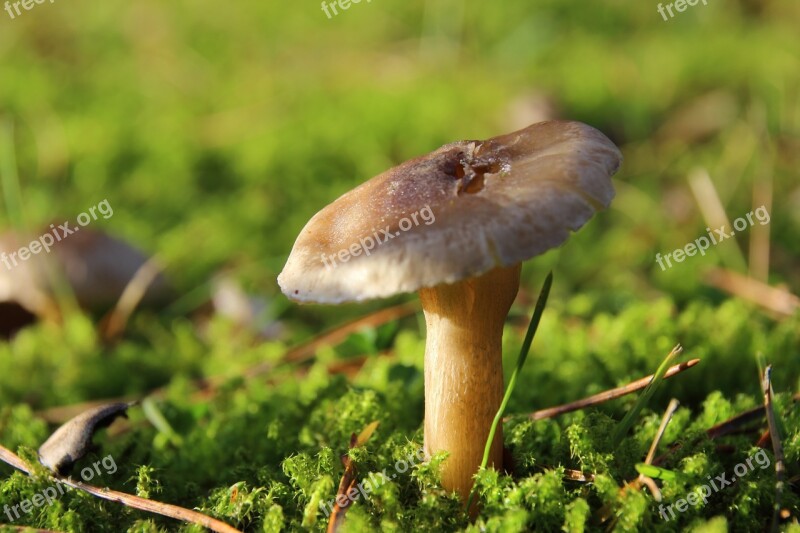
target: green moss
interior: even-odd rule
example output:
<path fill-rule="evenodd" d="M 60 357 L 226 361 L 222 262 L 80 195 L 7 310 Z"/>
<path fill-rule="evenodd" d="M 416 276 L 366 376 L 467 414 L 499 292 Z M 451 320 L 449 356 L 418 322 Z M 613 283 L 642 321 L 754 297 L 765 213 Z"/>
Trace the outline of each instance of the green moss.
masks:
<path fill-rule="evenodd" d="M 340 455 L 347 453 L 356 466 L 362 493 L 347 512 L 346 530 L 526 531 L 530 529 L 576 531 L 661 529 L 734 530 L 758 528 L 769 515 L 775 487 L 772 451 L 752 447 L 758 431 L 709 440 L 704 430 L 760 403 L 760 396 L 711 390 L 699 404 L 686 403 L 673 417 L 656 455 L 667 454 L 661 466 L 677 473 L 675 479 L 658 480 L 664 500 L 658 505 L 647 489 L 622 488 L 638 476 L 634 465 L 643 460 L 661 420 L 659 400 L 645 409 L 621 445 L 613 449 L 610 437 L 631 398 L 550 420 L 533 421 L 518 415 L 504 425 L 504 441 L 513 459 L 513 476 L 492 470 L 479 473 L 476 484 L 481 513 L 474 525 L 462 514 L 459 498 L 440 489 L 438 470 L 447 453 L 438 454 L 430 463 L 418 460 L 422 442 L 421 419 L 411 421 L 401 400 L 409 394 L 398 384 L 409 383 L 407 374 L 394 370 L 408 367 L 400 353 L 397 360 L 381 359 L 363 371 L 383 375 L 383 381 L 353 386 L 340 377 L 330 377 L 322 364 L 314 364 L 308 377 L 298 383 L 288 369 L 275 371 L 271 383 L 234 379 L 218 388 L 217 394 L 208 400 L 192 400 L 193 387 L 187 378 L 175 378 L 157 408 L 164 420 L 159 429 L 146 423 L 142 409 L 131 409 L 133 430 L 114 438 L 102 435 L 103 454 L 111 452 L 120 468 L 115 475 L 102 478 L 102 483 L 116 489 L 196 508 L 248 531 L 306 530 L 323 531 L 343 470 Z M 52 505 L 25 515 L 25 524 L 72 531 L 107 530 L 160 531 L 178 528 L 174 521 L 149 517 L 72 490 Z M 22 404 L 0 410 L 0 438 L 35 463 L 35 447 L 47 436 L 47 428 L 29 407 Z M 659 514 L 659 505 L 673 505 L 693 492 L 700 495 L 714 476 L 727 475 L 758 453 L 771 464 L 755 467 L 734 484 L 711 493 L 703 505 L 690 506 L 667 521 Z M 782 420 L 789 475 L 795 475 L 800 446 L 800 418 L 787 393 L 778 393 L 773 403 Z M 29 478 L 17 473 L 0 482 L 1 501 L 13 503 L 31 498 L 49 484 L 47 477 Z M 663 388 L 672 394 L 682 380 L 697 372 L 712 381 L 715 369 L 701 365 L 665 382 Z M 381 422 L 373 436 L 363 445 L 348 451 L 349 439 L 374 420 Z M 572 326 L 564 320 L 541 331 L 543 345 Z M 595 478 L 590 483 L 566 480 L 566 468 Z M 795 508 L 800 502 L 792 488 L 784 490 L 784 507 Z M 615 321 L 630 321 L 637 313 L 605 318 L 613 330 Z M 549 404 L 579 395 L 571 387 Z M 100 455 L 87 456 L 88 465 Z M 177 433 L 179 440 L 161 431 Z"/>

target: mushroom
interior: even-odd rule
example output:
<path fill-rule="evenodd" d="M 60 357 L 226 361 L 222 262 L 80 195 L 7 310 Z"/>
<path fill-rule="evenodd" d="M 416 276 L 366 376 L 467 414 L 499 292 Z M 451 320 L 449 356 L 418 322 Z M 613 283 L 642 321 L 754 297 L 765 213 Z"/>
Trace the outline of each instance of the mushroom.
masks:
<path fill-rule="evenodd" d="M 314 216 L 302 230 L 277 281 L 285 295 L 298 302 L 332 304 L 386 297 L 399 293 L 418 291 L 426 321 L 424 446 L 427 457 L 445 449 L 449 454 L 441 473 L 442 487 L 455 491 L 466 501 L 481 461 L 491 425 L 504 394 L 501 344 L 504 321 L 518 291 L 521 262 L 558 246 L 612 200 L 615 193 L 610 179 L 623 159 L 616 146 L 598 130 L 576 121 L 547 121 L 490 140 L 454 142 L 388 170 L 341 196 Z M 490 465 L 502 469 L 502 435 L 499 427 L 491 447 Z"/>
<path fill-rule="evenodd" d="M 57 230 L 43 228 L 36 238 L 32 232 L 26 234 L 10 231 L 0 234 L 0 338 L 12 336 L 18 329 L 36 321 L 36 317 L 55 320 L 60 314 L 55 301 L 59 282 L 63 280 L 72 291 L 81 306 L 95 312 L 104 311 L 115 304 L 136 274 L 148 262 L 148 257 L 126 242 L 100 231 L 85 229 L 78 233 L 79 227 L 72 230 L 74 234 L 66 236 L 53 243 Z M 160 272 L 146 289 L 141 304 L 157 306 L 167 301 L 171 293 L 170 284 Z M 46 236 L 52 243 L 46 247 L 42 246 Z M 19 251 L 23 248 L 27 250 L 24 261 Z"/>

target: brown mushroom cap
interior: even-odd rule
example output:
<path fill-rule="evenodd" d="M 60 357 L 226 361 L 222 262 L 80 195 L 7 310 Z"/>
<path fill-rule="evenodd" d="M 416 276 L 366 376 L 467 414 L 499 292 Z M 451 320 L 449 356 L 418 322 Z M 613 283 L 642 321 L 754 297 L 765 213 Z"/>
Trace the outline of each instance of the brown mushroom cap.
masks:
<path fill-rule="evenodd" d="M 5 259 L 11 268 L 0 262 L 0 302 L 13 301 L 35 314 L 40 314 L 52 298 L 55 290 L 52 286 L 53 275 L 63 276 L 74 292 L 77 300 L 81 305 L 93 310 L 102 310 L 115 304 L 136 273 L 149 258 L 126 242 L 99 231 L 82 228 L 80 233 L 69 235 L 51 245 L 50 253 L 39 248 L 40 252 L 28 256 L 27 261 L 18 257 Z M 52 231 L 45 227 L 38 233 L 21 234 L 11 231 L 0 234 L 0 253 L 12 254 L 38 240 L 40 235 L 45 235 Z M 159 274 L 148 287 L 142 300 L 144 304 L 162 303 L 169 295 L 170 287 L 163 274 Z M 48 273 L 48 268 L 55 268 L 54 272 Z"/>
<path fill-rule="evenodd" d="M 610 178 L 621 164 L 622 155 L 614 144 L 598 130 L 579 122 L 548 121 L 484 141 L 462 141 L 448 144 L 431 153 L 402 163 L 353 189 L 317 213 L 302 230 L 277 281 L 285 294 L 295 301 L 331 304 L 385 297 L 480 275 L 498 266 L 511 266 L 560 245 L 598 210 L 606 208 L 615 194 Z M 370 238 L 375 246 L 367 251 Z"/>

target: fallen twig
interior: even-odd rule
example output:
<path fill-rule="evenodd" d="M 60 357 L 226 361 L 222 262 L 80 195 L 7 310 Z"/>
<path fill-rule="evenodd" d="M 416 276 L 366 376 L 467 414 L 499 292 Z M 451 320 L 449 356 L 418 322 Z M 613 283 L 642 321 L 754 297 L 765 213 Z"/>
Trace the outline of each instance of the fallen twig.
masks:
<path fill-rule="evenodd" d="M 794 315 L 800 308 L 800 298 L 784 289 L 776 288 L 757 280 L 729 270 L 715 269 L 707 275 L 706 282 L 711 285 L 733 295 L 756 304 L 779 317 L 786 317 Z"/>
<path fill-rule="evenodd" d="M 143 498 L 106 488 L 100 488 L 54 474 L 53 478 L 64 485 L 84 491 L 99 498 L 119 503 L 128 507 L 157 514 L 182 521 L 197 524 L 219 533 L 241 533 L 240 531 L 225 523 L 196 511 L 177 506 Z M 0 444 L 0 460 L 23 472 L 29 476 L 33 476 L 33 469 L 21 458 Z"/>
<path fill-rule="evenodd" d="M 407 303 L 384 309 L 334 328 L 311 340 L 289 349 L 281 360 L 274 362 L 265 362 L 245 370 L 242 376 L 245 380 L 255 379 L 282 364 L 291 363 L 299 363 L 312 359 L 316 352 L 321 346 L 328 345 L 334 346 L 346 340 L 349 335 L 366 327 L 376 327 L 409 315 L 415 312 L 417 308 L 414 304 Z M 128 401 L 150 397 L 157 399 L 164 397 L 167 391 L 167 387 L 159 387 L 144 396 L 128 397 L 95 400 L 72 405 L 55 407 L 41 411 L 36 415 L 51 423 L 62 423 L 84 410 L 103 404 L 118 401 Z M 198 389 L 197 394 L 213 395 L 219 385 L 230 379 L 230 375 L 196 379 L 192 384 Z"/>
<path fill-rule="evenodd" d="M 761 420 L 764 416 L 764 407 L 760 406 L 739 414 L 706 430 L 708 437 L 713 440 L 743 430 L 744 426 L 753 422 Z"/>
<path fill-rule="evenodd" d="M 33 528 L 26 526 L 17 526 L 6 524 L 0 523 L 0 531 L 14 531 L 20 533 L 62 533 L 57 531 L 41 529 Z"/>
<path fill-rule="evenodd" d="M 601 392 L 583 399 L 558 406 L 536 411 L 528 415 L 528 418 L 535 421 L 545 419 L 553 418 L 560 415 L 603 403 L 638 391 L 646 387 L 654 377 L 654 373 L 620 387 Z M 698 359 L 693 359 L 686 362 L 674 365 L 667 370 L 664 376 L 664 379 L 672 377 L 694 366 L 701 361 Z M 506 417 L 503 422 L 507 421 L 512 417 Z"/>
<path fill-rule="evenodd" d="M 741 431 L 743 426 L 761 419 L 765 416 L 765 406 L 759 406 L 739 414 L 706 430 L 706 434 L 709 439 L 713 440 Z M 681 448 L 682 445 L 679 443 L 674 445 L 667 451 L 653 461 L 654 466 L 663 463 L 668 457 Z M 796 402 L 800 401 L 800 393 L 797 393 L 791 398 Z"/>
<path fill-rule="evenodd" d="M 105 341 L 111 341 L 123 332 L 130 317 L 145 295 L 148 289 L 162 271 L 156 257 L 152 257 L 141 265 L 127 284 L 116 304 L 112 311 L 102 320 L 100 328 L 101 334 Z"/>
<path fill-rule="evenodd" d="M 353 501 L 351 497 L 351 491 L 355 490 L 357 479 L 357 472 L 354 463 L 347 452 L 340 457 L 345 468 L 343 475 L 338 488 L 337 495 L 335 499 L 336 503 L 333 507 L 328 524 L 327 533 L 337 533 L 343 525 L 345 515 Z M 379 421 L 374 421 L 365 427 L 359 435 L 352 433 L 349 445 L 349 449 L 364 445 L 372 435 L 379 425 Z M 345 503 L 340 504 L 340 497 Z"/>

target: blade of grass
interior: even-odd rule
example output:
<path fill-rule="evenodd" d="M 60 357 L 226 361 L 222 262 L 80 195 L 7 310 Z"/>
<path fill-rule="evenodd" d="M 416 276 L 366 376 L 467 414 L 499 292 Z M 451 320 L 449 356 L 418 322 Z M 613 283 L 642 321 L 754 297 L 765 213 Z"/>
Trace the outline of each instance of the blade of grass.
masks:
<path fill-rule="evenodd" d="M 147 397 L 141 403 L 145 416 L 150 423 L 157 428 L 159 432 L 167 437 L 171 443 L 177 447 L 181 446 L 183 442 L 182 438 L 172 427 L 164 416 L 152 397 Z"/>
<path fill-rule="evenodd" d="M 14 135 L 14 124 L 12 120 L 7 118 L 0 118 L 0 187 L 10 223 L 17 230 L 23 231 L 29 228 L 28 221 L 22 198 Z M 44 261 L 44 274 L 52 289 L 52 294 L 48 295 L 46 304 L 38 311 L 38 315 L 54 320 L 60 320 L 64 314 L 77 312 L 78 305 L 71 287 L 65 279 L 63 275 L 54 268 L 51 262 Z"/>
<path fill-rule="evenodd" d="M 645 463 L 636 463 L 635 468 L 642 476 L 646 476 L 653 479 L 673 480 L 677 479 L 677 473 L 673 471 L 649 464 Z"/>
<path fill-rule="evenodd" d="M 613 448 L 618 447 L 622 440 L 629 430 L 640 412 L 652 397 L 660 383 L 662 382 L 667 371 L 672 364 L 673 360 L 682 352 L 682 347 L 678 343 L 665 358 L 658 368 L 651 381 L 644 390 L 632 408 L 614 430 L 612 437 L 612 444 Z"/>
<path fill-rule="evenodd" d="M 732 225 L 725 211 L 723 203 L 713 182 L 708 172 L 704 167 L 692 170 L 688 177 L 688 183 L 703 217 L 709 227 L 719 228 L 724 227 L 731 228 Z M 747 266 L 741 248 L 737 241 L 730 239 L 734 241 L 732 245 L 715 247 L 715 251 L 719 256 L 725 266 L 736 272 L 747 272 Z"/>
<path fill-rule="evenodd" d="M 763 356 L 759 354 L 758 361 L 762 379 L 762 388 L 764 396 L 764 405 L 775 458 L 775 464 L 776 478 L 774 507 L 770 531 L 775 532 L 779 531 L 781 502 L 785 480 L 785 462 L 783 448 L 780 436 L 780 432 L 773 406 L 772 398 L 773 394 L 771 377 L 772 369 L 772 365 L 763 366 L 765 362 Z"/>
<path fill-rule="evenodd" d="M 527 332 L 518 357 L 516 365 L 509 380 L 503 399 L 490 428 L 489 434 L 487 440 L 482 461 L 480 466 L 480 470 L 485 469 L 488 462 L 491 447 L 496 431 L 497 427 L 501 421 L 511 395 L 515 386 L 519 374 L 524 364 L 528 354 L 546 304 L 552 284 L 553 276 L 551 271 L 547 276 L 540 291 Z M 468 499 L 467 509 L 471 509 L 474 493 L 474 487 Z"/>
<path fill-rule="evenodd" d="M 8 119 L 0 119 L 0 183 L 7 213 L 12 226 L 19 229 L 25 227 L 24 213 L 23 212 L 19 180 L 14 143 L 14 130 L 13 123 Z"/>
<path fill-rule="evenodd" d="M 637 479 L 626 486 L 637 488 L 642 484 L 646 485 L 656 501 L 661 503 L 662 499 L 662 495 L 660 490 L 653 480 L 663 475 L 674 475 L 674 473 L 657 467 L 653 470 L 648 468 L 651 464 L 658 446 L 664 434 L 667 427 L 679 405 L 678 399 L 673 398 L 670 402 L 663 416 L 659 427 L 655 435 L 645 459 L 644 463 L 638 463 L 635 468 L 640 474 Z M 664 470 L 663 474 L 660 470 Z"/>
<path fill-rule="evenodd" d="M 662 418 L 660 425 L 654 438 L 645 460 L 645 464 L 651 464 L 658 446 L 663 436 L 667 426 L 671 420 L 672 417 L 679 406 L 679 403 L 677 399 L 673 398 L 670 402 Z"/>

